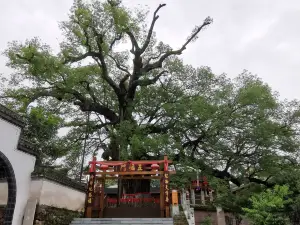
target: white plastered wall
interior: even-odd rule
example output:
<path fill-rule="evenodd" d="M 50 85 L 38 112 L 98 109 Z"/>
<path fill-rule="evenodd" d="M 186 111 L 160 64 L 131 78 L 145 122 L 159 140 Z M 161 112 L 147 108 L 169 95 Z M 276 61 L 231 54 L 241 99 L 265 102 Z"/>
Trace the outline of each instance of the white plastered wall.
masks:
<path fill-rule="evenodd" d="M 40 197 L 38 201 L 40 205 L 45 205 L 60 208 L 62 208 L 74 211 L 78 211 L 83 209 L 84 208 L 85 198 L 85 193 L 69 187 L 60 184 L 43 178 L 42 183 L 42 188 L 40 192 Z"/>
<path fill-rule="evenodd" d="M 84 209 L 85 197 L 85 193 L 81 191 L 60 184 L 46 179 L 39 179 L 31 181 L 30 194 L 30 199 L 37 199 L 37 202 L 41 205 L 45 205 L 54 207 L 58 208 L 62 208 L 74 211 L 78 211 Z M 0 182 L 0 205 L 5 205 L 7 201 L 7 182 Z"/>
<path fill-rule="evenodd" d="M 13 168 L 15 175 L 17 189 L 16 196 L 16 202 L 14 214 L 13 219 L 13 225 L 21 225 L 25 207 L 29 196 L 29 192 L 31 183 L 31 174 L 33 171 L 35 163 L 35 157 L 23 152 L 17 150 L 17 147 L 21 130 L 22 129 L 2 119 L 0 119 L 0 151 L 7 157 L 11 164 Z"/>

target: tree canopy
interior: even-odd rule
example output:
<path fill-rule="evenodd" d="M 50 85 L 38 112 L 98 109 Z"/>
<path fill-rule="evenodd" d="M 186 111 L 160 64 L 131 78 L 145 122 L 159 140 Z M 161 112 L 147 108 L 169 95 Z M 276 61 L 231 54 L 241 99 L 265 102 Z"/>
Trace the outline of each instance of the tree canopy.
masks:
<path fill-rule="evenodd" d="M 6 81 L 7 85 L 1 90 L 2 102 L 7 105 L 30 117 L 27 135 L 38 145 L 44 160 L 50 163 L 59 158 L 63 159 L 66 166 L 70 169 L 78 168 L 83 139 L 87 139 L 87 155 L 98 154 L 99 150 L 103 150 L 102 159 L 145 159 L 160 158 L 163 154 L 167 154 L 182 165 L 188 164 L 218 178 L 226 180 L 238 186 L 250 183 L 256 183 L 271 187 L 276 183 L 276 179 L 282 170 L 297 167 L 297 153 L 299 146 L 298 126 L 299 122 L 299 101 L 280 101 L 276 93 L 265 83 L 248 71 L 244 71 L 234 79 L 229 79 L 226 74 L 215 75 L 209 67 L 195 68 L 184 63 L 180 55 L 197 39 L 200 32 L 213 22 L 209 16 L 200 24 L 195 27 L 185 41 L 177 48 L 157 40 L 155 33 L 155 24 L 159 22 L 159 13 L 166 5 L 161 3 L 151 16 L 150 24 L 145 23 L 149 12 L 142 9 L 129 9 L 118 0 L 90 1 L 76 0 L 70 11 L 68 20 L 60 23 L 64 39 L 60 44 L 60 50 L 57 54 L 46 44 L 37 38 L 30 39 L 23 43 L 16 41 L 10 42 L 5 54 L 8 58 L 7 66 L 11 68 L 13 72 Z M 59 136 L 57 132 L 62 128 L 68 128 L 66 134 Z"/>
<path fill-rule="evenodd" d="M 246 217 L 250 219 L 254 224 L 261 225 L 286 225 L 290 224 L 289 219 L 283 212 L 283 210 L 288 203 L 292 200 L 288 198 L 289 193 L 290 194 L 288 186 L 280 186 L 276 185 L 273 190 L 269 189 L 259 194 L 253 195 L 250 199 L 252 204 L 252 208 L 246 208 L 242 209 L 246 212 Z"/>

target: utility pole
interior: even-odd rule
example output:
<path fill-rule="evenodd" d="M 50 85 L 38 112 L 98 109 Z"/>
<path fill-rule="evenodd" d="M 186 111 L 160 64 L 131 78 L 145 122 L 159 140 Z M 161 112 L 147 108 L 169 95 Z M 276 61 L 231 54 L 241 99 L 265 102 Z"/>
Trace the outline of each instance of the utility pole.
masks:
<path fill-rule="evenodd" d="M 82 154 L 81 168 L 80 171 L 80 183 L 82 183 L 83 168 L 85 157 L 86 147 L 86 143 L 89 136 L 89 132 L 88 134 L 89 128 L 90 113 L 88 110 L 87 114 L 87 118 L 86 129 L 84 143 Z"/>

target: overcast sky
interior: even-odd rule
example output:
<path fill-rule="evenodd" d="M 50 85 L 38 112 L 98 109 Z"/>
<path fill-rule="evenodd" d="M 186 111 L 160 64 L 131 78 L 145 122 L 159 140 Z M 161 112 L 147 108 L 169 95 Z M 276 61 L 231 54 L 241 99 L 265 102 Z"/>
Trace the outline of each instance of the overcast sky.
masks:
<path fill-rule="evenodd" d="M 147 5 L 153 12 L 160 2 L 168 4 L 160 12 L 160 18 L 157 23 L 156 30 L 159 39 L 168 43 L 173 47 L 177 47 L 181 45 L 195 25 L 201 24 L 204 18 L 210 15 L 214 20 L 213 25 L 203 32 L 197 41 L 188 47 L 183 57 L 186 63 L 196 66 L 209 66 L 217 74 L 226 73 L 233 78 L 246 69 L 257 75 L 272 86 L 274 90 L 279 91 L 282 98 L 294 99 L 300 97 L 300 78 L 299 74 L 300 70 L 300 1 L 296 0 L 283 1 L 279 0 L 254 0 L 250 1 L 232 0 L 212 0 L 208 1 L 198 0 L 124 0 L 125 5 L 132 6 L 139 4 Z M 58 39 L 60 39 L 60 31 L 56 22 L 65 20 L 73 0 L 11 0 L 9 1 L 0 1 L 1 12 L 0 17 L 0 51 L 4 50 L 8 42 L 12 40 L 24 40 L 38 35 L 45 42 L 58 49 Z M 0 73 L 8 74 L 9 70 L 5 66 L 5 58 L 0 56 Z"/>

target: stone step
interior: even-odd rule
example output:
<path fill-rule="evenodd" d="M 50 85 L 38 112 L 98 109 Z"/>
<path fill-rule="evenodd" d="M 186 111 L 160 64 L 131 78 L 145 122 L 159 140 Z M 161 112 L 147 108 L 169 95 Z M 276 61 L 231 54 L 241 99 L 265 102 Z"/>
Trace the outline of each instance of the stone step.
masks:
<path fill-rule="evenodd" d="M 70 225 L 80 225 L 78 224 L 87 225 L 99 225 L 103 224 L 112 225 L 132 225 L 130 224 L 137 225 L 151 225 L 155 224 L 160 225 L 174 225 L 173 218 L 75 218 Z"/>

